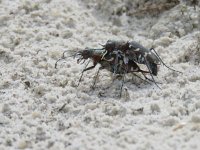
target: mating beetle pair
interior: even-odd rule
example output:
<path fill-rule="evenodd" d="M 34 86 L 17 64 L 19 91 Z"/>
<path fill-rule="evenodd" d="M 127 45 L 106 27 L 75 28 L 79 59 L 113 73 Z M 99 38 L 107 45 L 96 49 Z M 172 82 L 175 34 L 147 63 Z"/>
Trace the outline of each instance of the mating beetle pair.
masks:
<path fill-rule="evenodd" d="M 119 74 L 123 76 L 123 78 L 120 92 L 120 96 L 121 96 L 123 84 L 124 84 L 124 75 L 128 73 L 140 72 L 144 75 L 145 79 L 146 79 L 153 82 L 160 88 L 155 81 L 153 76 L 157 76 L 158 70 L 158 65 L 162 64 L 168 68 L 174 71 L 176 71 L 165 64 L 154 49 L 147 49 L 138 43 L 137 43 L 133 41 L 129 42 L 121 41 L 114 41 L 108 40 L 106 44 L 101 46 L 103 47 L 99 49 L 87 49 L 78 51 L 74 56 L 80 56 L 78 60 L 77 59 L 78 64 L 82 59 L 85 62 L 86 59 L 92 59 L 93 63 L 93 66 L 86 68 L 89 63 L 87 64 L 85 68 L 82 72 L 79 82 L 80 83 L 83 73 L 84 72 L 88 70 L 93 69 L 98 63 L 102 66 L 98 69 L 106 69 L 111 72 L 115 74 Z M 139 65 L 137 64 L 143 64 L 147 66 L 148 71 L 147 71 L 140 69 Z M 95 86 L 97 75 L 98 77 L 99 70 L 98 70 L 93 84 L 93 88 Z M 152 80 L 146 77 L 144 73 L 149 73 L 152 79 Z M 63 55 L 63 60 L 64 58 L 64 53 Z M 56 63 L 57 66 L 57 63 L 59 60 Z"/>

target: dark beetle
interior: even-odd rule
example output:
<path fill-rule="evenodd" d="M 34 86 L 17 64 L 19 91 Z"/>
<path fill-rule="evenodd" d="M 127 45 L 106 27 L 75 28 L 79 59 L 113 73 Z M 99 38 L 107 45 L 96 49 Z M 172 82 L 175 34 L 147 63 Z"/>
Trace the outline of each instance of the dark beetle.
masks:
<path fill-rule="evenodd" d="M 93 63 L 93 66 L 89 67 L 84 69 L 83 72 L 94 68 L 98 63 L 101 64 L 101 68 L 104 68 L 108 70 L 113 73 L 120 74 L 124 74 L 134 72 L 150 73 L 148 71 L 144 71 L 140 69 L 138 65 L 132 60 L 124 60 L 124 56 L 121 54 L 117 55 L 114 53 L 108 55 L 107 53 L 105 56 L 105 50 L 90 49 L 88 50 L 83 50 L 76 53 L 76 56 L 79 55 L 82 57 L 78 59 L 78 63 L 79 62 L 82 60 L 88 59 L 88 58 L 92 59 Z M 117 68 L 116 70 L 114 69 Z M 124 63 L 125 62 L 127 63 Z"/>
<path fill-rule="evenodd" d="M 125 50 L 126 55 L 128 55 L 128 58 L 135 61 L 136 62 L 141 64 L 145 64 L 150 71 L 153 75 L 157 76 L 158 69 L 157 65 L 159 65 L 160 59 L 159 61 L 159 57 L 150 50 L 147 49 L 141 45 L 137 43 L 132 41 L 133 42 L 129 42 L 129 48 L 126 52 Z"/>
<path fill-rule="evenodd" d="M 156 76 L 158 71 L 157 65 L 161 63 L 158 62 L 160 62 L 159 57 L 158 57 L 152 52 L 141 45 L 135 42 L 115 41 L 108 40 L 106 44 L 104 45 L 103 46 L 108 53 L 113 53 L 113 51 L 120 51 L 126 56 L 124 57 L 129 57 L 127 58 L 134 61 L 137 63 L 141 64 L 145 64 L 151 73 Z"/>
<path fill-rule="evenodd" d="M 92 87 L 96 86 L 95 85 L 98 74 L 100 69 L 105 69 L 115 74 L 122 75 L 123 77 L 120 93 L 120 97 L 121 97 L 122 89 L 124 82 L 124 75 L 128 73 L 132 73 L 139 78 L 147 82 L 147 81 L 136 75 L 135 72 L 141 72 L 145 78 L 146 79 L 150 81 L 152 81 L 145 76 L 145 73 L 150 73 L 147 71 L 141 70 L 139 66 L 132 60 L 125 58 L 123 53 L 121 53 L 114 51 L 113 52 L 108 54 L 106 50 L 102 49 L 87 49 L 83 50 L 80 50 L 73 56 L 76 57 L 78 56 L 77 63 L 81 63 L 82 59 L 84 64 L 85 60 L 89 59 L 93 61 L 93 65 L 89 67 L 87 67 L 89 63 L 87 63 L 87 64 L 84 70 L 83 70 L 80 78 L 78 84 L 78 86 L 80 82 L 85 71 L 93 69 L 98 64 L 102 65 L 101 66 L 98 71 L 95 77 L 95 79 Z M 56 69 L 57 63 L 57 62 L 65 58 L 63 53 L 63 57 L 56 62 L 55 67 Z"/>
<path fill-rule="evenodd" d="M 102 65 L 101 66 L 98 71 L 96 76 L 95 79 L 93 86 L 95 85 L 96 79 L 100 69 L 106 69 L 111 72 L 115 74 L 118 74 L 123 75 L 123 81 L 124 83 L 124 75 L 128 73 L 139 72 L 140 72 L 144 75 L 145 79 L 147 79 L 153 82 L 160 88 L 156 83 L 153 76 L 157 76 L 158 70 L 158 65 L 162 64 L 168 68 L 174 71 L 176 71 L 165 64 L 154 49 L 153 48 L 149 49 L 148 49 L 144 47 L 138 43 L 133 41 L 129 42 L 121 41 L 114 41 L 108 40 L 106 44 L 101 46 L 103 47 L 99 49 L 87 49 L 78 51 L 74 56 L 73 54 L 74 57 L 79 56 L 78 60 L 77 61 L 78 63 L 82 61 L 82 59 L 84 64 L 85 60 L 90 59 L 93 61 L 93 66 L 87 68 L 89 61 L 87 64 L 85 68 L 82 72 L 79 82 L 80 83 L 82 77 L 84 72 L 88 70 L 92 69 L 98 64 Z M 138 64 L 143 64 L 147 66 L 148 71 L 141 70 Z M 145 73 L 149 73 L 152 79 L 153 80 L 149 79 L 145 76 Z M 60 60 L 65 59 L 64 54 L 63 52 L 63 57 L 56 62 L 55 67 L 56 69 L 57 63 Z M 123 85 L 123 83 L 122 82 L 122 84 L 121 89 Z"/>
<path fill-rule="evenodd" d="M 138 43 L 133 41 L 128 42 L 122 41 L 116 41 L 108 40 L 106 44 L 101 46 L 105 49 L 107 53 L 105 54 L 111 54 L 115 52 L 121 52 L 124 56 L 124 58 L 126 58 L 129 60 L 131 60 L 139 64 L 143 64 L 147 66 L 147 70 L 148 69 L 153 81 L 156 83 L 153 76 L 157 76 L 158 70 L 158 65 L 162 64 L 168 68 L 168 69 L 181 73 L 181 72 L 175 70 L 169 67 L 165 64 L 157 53 L 153 48 L 149 49 L 148 49 L 144 47 Z M 159 87 L 157 84 L 156 85 Z"/>
<path fill-rule="evenodd" d="M 123 56 L 123 53 L 115 53 L 115 51 L 112 52 L 114 53 L 107 54 L 106 55 L 105 50 L 93 49 L 88 49 L 90 50 L 85 50 L 79 51 L 76 55 L 76 56 L 79 55 L 81 56 L 78 60 L 79 63 L 82 60 L 88 59 L 88 58 L 92 59 L 93 63 L 93 66 L 86 68 L 82 71 L 81 78 L 80 76 L 79 83 L 80 83 L 83 73 L 84 72 L 88 70 L 92 69 L 98 64 L 102 65 L 101 66 L 98 71 L 95 77 L 95 79 L 92 87 L 94 87 L 96 82 L 97 77 L 100 69 L 105 69 L 115 74 L 121 75 L 123 76 L 122 80 L 122 84 L 120 90 L 120 96 L 121 98 L 123 83 L 124 85 L 124 75 L 128 73 L 130 73 L 141 72 L 145 78 L 150 81 L 152 81 L 145 76 L 145 73 L 150 73 L 147 71 L 141 70 L 139 66 L 133 60 L 127 59 Z M 134 75 L 136 76 L 143 80 L 143 79 L 138 76 L 135 73 Z M 148 82 L 146 80 L 144 81 Z M 153 82 L 156 84 L 154 81 Z"/>

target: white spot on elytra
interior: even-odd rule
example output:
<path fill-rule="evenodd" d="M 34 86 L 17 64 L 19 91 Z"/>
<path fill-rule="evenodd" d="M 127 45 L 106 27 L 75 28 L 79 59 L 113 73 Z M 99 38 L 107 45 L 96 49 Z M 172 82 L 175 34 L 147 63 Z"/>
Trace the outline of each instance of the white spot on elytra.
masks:
<path fill-rule="evenodd" d="M 133 51 L 139 51 L 141 49 L 138 48 Z"/>

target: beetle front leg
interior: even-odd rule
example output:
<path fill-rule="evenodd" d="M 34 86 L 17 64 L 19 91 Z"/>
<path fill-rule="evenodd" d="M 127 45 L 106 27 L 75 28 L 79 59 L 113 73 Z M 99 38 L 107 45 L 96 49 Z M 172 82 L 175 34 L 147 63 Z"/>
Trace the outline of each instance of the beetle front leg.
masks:
<path fill-rule="evenodd" d="M 95 68 L 96 64 L 83 70 L 82 73 L 88 70 L 90 70 L 94 68 Z"/>
<path fill-rule="evenodd" d="M 100 67 L 97 72 L 95 76 L 94 81 L 92 87 L 92 89 L 94 89 L 96 84 L 97 76 L 98 78 L 99 72 L 100 70 L 104 68 L 102 67 Z"/>
<path fill-rule="evenodd" d="M 90 62 L 89 60 L 88 63 L 86 65 L 84 70 L 82 71 L 81 76 L 79 79 L 78 85 L 76 86 L 79 86 L 81 80 L 84 72 L 88 70 L 90 70 L 94 68 L 97 64 L 98 63 L 94 63 L 93 66 L 86 68 Z"/>

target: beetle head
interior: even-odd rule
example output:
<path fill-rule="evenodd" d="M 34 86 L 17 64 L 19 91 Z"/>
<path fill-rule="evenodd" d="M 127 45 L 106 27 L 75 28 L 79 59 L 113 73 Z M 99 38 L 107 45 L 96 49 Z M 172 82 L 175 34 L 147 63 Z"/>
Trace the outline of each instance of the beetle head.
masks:
<path fill-rule="evenodd" d="M 113 51 L 114 50 L 116 45 L 116 41 L 110 40 L 108 40 L 106 44 L 102 46 L 106 49 L 105 50 L 109 51 Z"/>
<path fill-rule="evenodd" d="M 81 60 L 85 59 L 84 60 L 92 57 L 92 51 L 90 50 L 85 49 L 87 50 L 81 50 L 76 53 L 76 56 L 78 56 L 78 61 L 77 59 L 78 64 Z"/>

